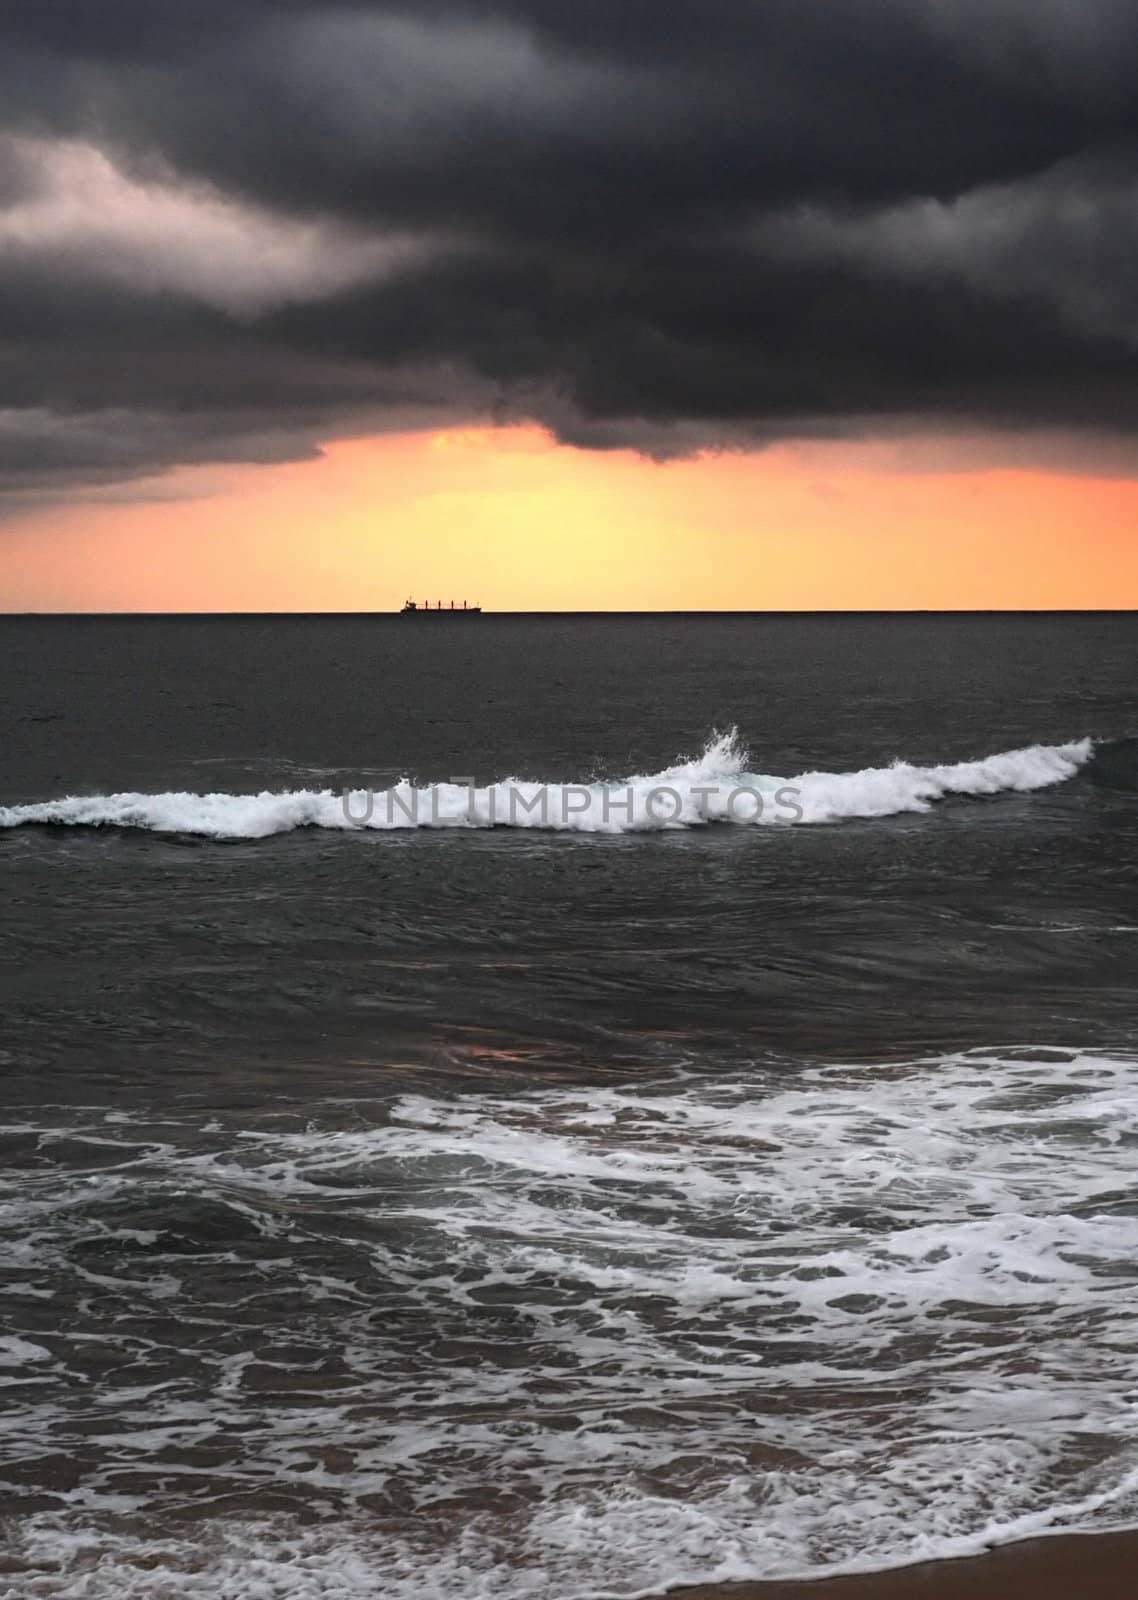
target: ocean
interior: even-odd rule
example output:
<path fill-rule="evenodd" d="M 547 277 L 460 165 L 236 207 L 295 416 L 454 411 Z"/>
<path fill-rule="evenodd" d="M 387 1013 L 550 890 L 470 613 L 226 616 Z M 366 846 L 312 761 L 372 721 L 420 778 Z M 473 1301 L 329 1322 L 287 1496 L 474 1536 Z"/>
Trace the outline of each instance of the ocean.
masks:
<path fill-rule="evenodd" d="M 491 616 L 465 623 L 385 617 L 0 618 L 0 1591 L 55 1600 L 520 1600 L 649 1595 L 686 1583 L 876 1569 L 1047 1532 L 1138 1524 L 1138 826 L 1138 616 Z"/>

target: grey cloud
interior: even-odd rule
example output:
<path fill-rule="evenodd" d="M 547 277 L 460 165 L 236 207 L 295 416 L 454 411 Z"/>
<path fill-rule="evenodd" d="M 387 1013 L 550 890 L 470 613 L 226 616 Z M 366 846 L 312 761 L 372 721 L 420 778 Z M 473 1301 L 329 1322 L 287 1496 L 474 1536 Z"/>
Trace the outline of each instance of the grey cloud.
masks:
<path fill-rule="evenodd" d="M 0 209 L 0 265 L 30 266 L 65 281 L 93 281 L 151 296 L 169 294 L 248 318 L 290 301 L 325 297 L 359 280 L 376 281 L 439 244 L 416 234 L 345 227 L 328 218 L 294 219 L 238 202 L 204 185 L 185 185 L 171 173 L 151 173 L 146 180 L 122 170 L 91 143 L 11 137 L 0 141 L 0 169 L 18 178 Z"/>
<path fill-rule="evenodd" d="M 699 449 L 752 448 L 770 440 L 935 430 L 1110 437 L 1109 460 L 1123 459 L 1138 421 L 1134 241 L 1138 163 L 1138 12 L 1120 0 L 699 0 L 191 0 L 158 8 L 148 0 L 8 0 L 0 27 L 0 275 L 0 410 L 25 417 L 0 451 L 0 490 L 128 479 L 179 462 L 308 452 L 341 430 L 414 417 L 534 417 L 582 448 L 631 447 L 662 458 Z"/>
<path fill-rule="evenodd" d="M 878 210 L 849 212 L 809 206 L 767 218 L 750 233 L 757 259 L 779 258 L 804 264 L 832 263 L 889 281 L 938 284 L 946 294 L 962 284 L 999 302 L 1028 298 L 1044 304 L 1076 334 L 1085 331 L 1133 348 L 1138 340 L 1138 277 L 1132 265 L 1138 255 L 1138 156 L 1127 149 L 1077 158 L 1022 181 L 979 188 L 950 202 L 921 198 Z"/>

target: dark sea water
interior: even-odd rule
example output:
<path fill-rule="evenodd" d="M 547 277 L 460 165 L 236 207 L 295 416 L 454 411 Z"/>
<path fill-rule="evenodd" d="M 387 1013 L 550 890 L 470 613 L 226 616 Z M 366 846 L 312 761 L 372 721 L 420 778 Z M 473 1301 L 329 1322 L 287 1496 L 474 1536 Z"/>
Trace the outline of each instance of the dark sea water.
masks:
<path fill-rule="evenodd" d="M 886 1565 L 1062 1527 L 1118 1526 L 1138 1521 L 1138 703 L 1138 616 L 0 619 L 0 1584 L 19 1596 L 563 1600 L 649 1593 L 684 1582 Z"/>

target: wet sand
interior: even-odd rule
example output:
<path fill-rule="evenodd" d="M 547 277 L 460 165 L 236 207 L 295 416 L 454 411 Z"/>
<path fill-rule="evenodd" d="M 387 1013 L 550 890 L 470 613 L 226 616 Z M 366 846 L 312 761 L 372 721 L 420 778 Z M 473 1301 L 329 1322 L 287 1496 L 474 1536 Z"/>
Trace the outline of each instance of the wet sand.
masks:
<path fill-rule="evenodd" d="M 704 1586 L 674 1590 L 668 1600 L 1131 1600 L 1138 1595 L 1138 1532 L 1115 1534 L 1060 1536 L 1010 1545 L 974 1558 L 935 1562 L 886 1572 L 842 1578 L 805 1581 Z"/>

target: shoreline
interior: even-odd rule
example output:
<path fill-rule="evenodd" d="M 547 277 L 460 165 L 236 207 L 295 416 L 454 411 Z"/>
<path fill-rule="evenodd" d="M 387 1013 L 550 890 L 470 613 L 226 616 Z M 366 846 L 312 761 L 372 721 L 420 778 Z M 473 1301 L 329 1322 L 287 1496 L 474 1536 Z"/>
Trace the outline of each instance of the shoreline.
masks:
<path fill-rule="evenodd" d="M 1026 1600 L 1127 1600 L 1138 1592 L 1138 1530 L 1119 1532 L 1057 1534 L 1000 1546 L 980 1555 L 931 1561 L 909 1566 L 846 1576 L 767 1581 L 747 1581 L 683 1587 L 670 1591 L 667 1600 Z"/>

